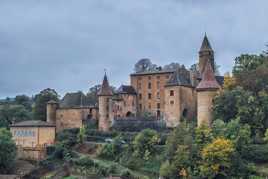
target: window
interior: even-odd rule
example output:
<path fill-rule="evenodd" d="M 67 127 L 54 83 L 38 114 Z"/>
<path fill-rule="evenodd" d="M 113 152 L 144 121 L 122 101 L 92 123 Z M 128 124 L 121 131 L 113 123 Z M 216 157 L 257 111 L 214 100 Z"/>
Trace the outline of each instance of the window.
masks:
<path fill-rule="evenodd" d="M 160 94 L 161 93 L 157 92 L 157 99 L 160 99 Z"/>
<path fill-rule="evenodd" d="M 142 104 L 139 104 L 139 107 L 141 111 L 142 109 Z"/>
<path fill-rule="evenodd" d="M 148 80 L 151 80 L 151 76 L 148 76 Z"/>
<path fill-rule="evenodd" d="M 160 109 L 160 103 L 157 103 L 157 109 Z"/>
<path fill-rule="evenodd" d="M 149 81 L 148 85 L 148 89 L 151 89 L 151 83 Z"/>
<path fill-rule="evenodd" d="M 170 90 L 170 96 L 174 96 L 174 91 L 172 90 Z"/>
<path fill-rule="evenodd" d="M 151 108 L 151 104 L 149 102 L 148 107 L 150 110 Z"/>
<path fill-rule="evenodd" d="M 170 102 L 171 105 L 174 105 L 174 101 L 172 99 Z"/>
<path fill-rule="evenodd" d="M 166 79 L 169 79 L 169 75 L 166 75 Z"/>
<path fill-rule="evenodd" d="M 142 94 L 139 94 L 139 98 L 141 101 L 142 98 Z"/>
<path fill-rule="evenodd" d="M 160 79 L 160 76 L 157 76 L 157 79 Z"/>
<path fill-rule="evenodd" d="M 141 89 L 141 83 L 138 83 L 138 89 Z"/>
<path fill-rule="evenodd" d="M 160 81 L 157 81 L 157 89 L 160 89 Z"/>
<path fill-rule="evenodd" d="M 152 94 L 150 93 L 148 93 L 148 99 L 151 99 L 152 98 Z"/>

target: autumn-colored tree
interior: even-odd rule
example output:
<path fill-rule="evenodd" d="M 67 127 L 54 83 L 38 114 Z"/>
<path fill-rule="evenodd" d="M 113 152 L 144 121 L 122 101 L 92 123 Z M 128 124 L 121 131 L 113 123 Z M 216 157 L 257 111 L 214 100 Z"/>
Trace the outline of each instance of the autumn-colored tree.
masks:
<path fill-rule="evenodd" d="M 232 155 L 234 154 L 235 150 L 233 143 L 230 140 L 222 138 L 216 138 L 213 142 L 205 146 L 201 152 L 202 159 L 202 163 L 200 166 L 200 170 L 203 177 L 213 178 L 217 178 L 218 177 L 223 176 L 227 177 L 232 164 Z"/>
<path fill-rule="evenodd" d="M 234 89 L 237 85 L 234 77 L 232 76 L 228 73 L 227 72 L 224 76 L 224 81 L 223 88 L 226 90 L 230 90 Z"/>

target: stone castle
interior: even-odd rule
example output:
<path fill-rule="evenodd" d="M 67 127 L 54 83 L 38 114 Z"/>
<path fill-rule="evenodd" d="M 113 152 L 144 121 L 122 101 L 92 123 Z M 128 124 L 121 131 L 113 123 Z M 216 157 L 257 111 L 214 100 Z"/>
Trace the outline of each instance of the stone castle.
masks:
<path fill-rule="evenodd" d="M 98 96 L 98 106 L 92 104 L 82 92 L 74 93 L 67 93 L 59 103 L 52 101 L 48 102 L 47 107 L 47 121 L 56 125 L 56 132 L 68 128 L 82 127 L 85 122 L 92 120 L 98 121 L 98 129 L 104 131 L 109 131 L 115 120 L 120 119 L 135 119 L 140 117 L 142 113 L 147 112 L 155 116 L 155 120 L 163 119 L 166 123 L 167 127 L 171 128 L 179 125 L 182 118 L 189 120 L 197 119 L 198 125 L 205 124 L 210 125 L 211 121 L 211 114 L 212 100 L 220 89 L 223 83 L 223 77 L 215 75 L 215 71 L 214 52 L 206 35 L 205 34 L 199 53 L 199 58 L 197 68 L 188 70 L 183 66 L 176 69 L 165 70 L 160 68 L 152 71 L 143 71 L 130 74 L 131 85 L 122 85 L 114 92 L 110 87 L 106 73 L 105 73 L 101 87 Z"/>

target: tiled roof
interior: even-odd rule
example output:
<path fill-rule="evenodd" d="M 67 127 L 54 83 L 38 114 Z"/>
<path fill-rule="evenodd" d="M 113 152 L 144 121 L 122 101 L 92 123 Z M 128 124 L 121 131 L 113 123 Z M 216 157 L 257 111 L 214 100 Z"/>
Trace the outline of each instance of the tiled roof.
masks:
<path fill-rule="evenodd" d="M 27 120 L 29 121 L 24 121 L 16 123 L 11 125 L 11 127 L 55 127 L 55 125 L 54 124 L 39 120 Z"/>
<path fill-rule="evenodd" d="M 173 70 L 160 70 L 158 71 L 148 71 L 135 73 L 129 74 L 132 76 L 148 75 L 162 74 L 169 73 L 167 74 L 172 73 L 175 71 Z"/>
<path fill-rule="evenodd" d="M 183 65 L 182 67 L 177 69 L 172 75 L 170 79 L 167 83 L 166 86 L 192 86 L 191 84 L 190 73 Z"/>
<path fill-rule="evenodd" d="M 82 93 L 84 92 L 76 92 L 74 93 L 67 93 L 60 102 L 60 107 L 63 108 L 82 107 L 85 106 L 94 106 L 94 104 L 92 104 L 90 100 Z"/>
<path fill-rule="evenodd" d="M 122 85 L 118 88 L 117 93 L 120 94 L 134 94 L 135 96 L 136 92 L 135 90 L 132 86 L 126 85 Z"/>
<path fill-rule="evenodd" d="M 113 93 L 111 87 L 109 85 L 108 79 L 106 73 L 105 73 L 102 85 L 100 90 L 98 94 L 98 95 L 103 96 L 109 96 L 113 95 Z"/>
<path fill-rule="evenodd" d="M 217 81 L 216 79 L 210 63 L 209 61 L 208 61 L 205 67 L 205 69 L 203 73 L 201 82 L 199 84 L 198 83 L 197 90 L 201 91 L 202 90 L 212 90 L 219 89 L 220 87 L 220 86 Z"/>

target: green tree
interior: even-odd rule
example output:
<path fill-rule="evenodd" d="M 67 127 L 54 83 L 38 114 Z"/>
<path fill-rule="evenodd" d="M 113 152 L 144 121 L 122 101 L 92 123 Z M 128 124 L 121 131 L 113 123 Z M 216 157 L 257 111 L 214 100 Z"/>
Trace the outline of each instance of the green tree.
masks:
<path fill-rule="evenodd" d="M 193 126 L 190 124 L 185 123 L 187 122 L 182 122 L 181 124 L 176 127 L 168 137 L 167 139 L 166 146 L 166 160 L 161 166 L 160 170 L 160 174 L 162 177 L 169 178 L 188 178 L 193 175 L 193 168 L 195 167 L 196 163 L 196 162 L 195 158 L 197 153 L 195 143 L 194 145 L 193 130 Z"/>
<path fill-rule="evenodd" d="M 13 168 L 16 156 L 16 145 L 12 139 L 12 135 L 11 134 L 7 129 L 1 128 L 0 131 L 0 173 L 5 174 L 3 173 L 8 173 Z"/>
<path fill-rule="evenodd" d="M 37 120 L 41 120 L 45 121 L 46 119 L 46 108 L 47 102 L 51 100 L 58 101 L 59 101 L 57 92 L 53 89 L 48 88 L 43 90 L 38 94 L 36 95 L 34 99 L 35 103 L 34 110 L 34 119 Z"/>
<path fill-rule="evenodd" d="M 150 156 L 154 155 L 156 151 L 156 149 L 155 145 L 159 143 L 160 141 L 159 135 L 158 135 L 156 131 L 149 129 L 145 129 L 135 136 L 134 140 L 132 143 L 134 150 L 134 156 L 147 160 L 151 157 Z"/>
<path fill-rule="evenodd" d="M 237 85 L 241 86 L 246 90 L 252 91 L 252 92 L 256 93 L 260 91 L 264 90 L 268 91 L 268 58 L 263 55 L 253 55 L 243 54 L 235 59 L 235 65 L 233 69 L 233 74 L 236 81 Z"/>
<path fill-rule="evenodd" d="M 78 137 L 77 135 L 78 141 L 78 143 L 83 144 L 86 138 L 86 132 L 85 127 L 81 127 L 79 130 Z"/>
<path fill-rule="evenodd" d="M 31 111 L 32 109 L 32 102 L 31 98 L 25 95 L 17 95 L 15 98 L 15 103 L 19 105 L 23 105 L 27 110 Z"/>
<path fill-rule="evenodd" d="M 20 105 L 13 105 L 5 104 L 5 106 L 4 104 L 0 110 L 0 127 L 4 127 L 8 128 L 10 124 L 17 122 L 23 121 L 25 120 L 29 120 L 33 117 L 32 116 L 31 112 L 27 110 L 24 106 Z"/>
<path fill-rule="evenodd" d="M 202 159 L 202 163 L 200 166 L 200 170 L 203 177 L 210 178 L 225 177 L 229 176 L 229 172 L 231 169 L 232 161 L 232 157 L 235 151 L 234 145 L 233 144 L 230 140 L 222 138 L 217 138 L 203 148 L 201 152 Z"/>

